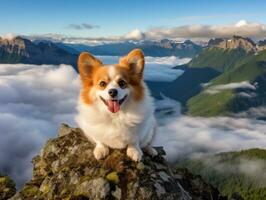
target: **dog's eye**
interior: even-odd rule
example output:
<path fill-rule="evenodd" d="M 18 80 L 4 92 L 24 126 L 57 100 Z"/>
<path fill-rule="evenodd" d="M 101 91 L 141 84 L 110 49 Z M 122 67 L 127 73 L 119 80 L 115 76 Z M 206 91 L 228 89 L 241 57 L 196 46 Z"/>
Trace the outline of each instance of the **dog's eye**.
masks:
<path fill-rule="evenodd" d="M 118 84 L 121 88 L 125 88 L 126 86 L 126 82 L 124 80 L 120 80 L 118 83 Z"/>
<path fill-rule="evenodd" d="M 104 81 L 102 81 L 99 83 L 100 87 L 105 87 L 106 86 L 106 82 Z"/>

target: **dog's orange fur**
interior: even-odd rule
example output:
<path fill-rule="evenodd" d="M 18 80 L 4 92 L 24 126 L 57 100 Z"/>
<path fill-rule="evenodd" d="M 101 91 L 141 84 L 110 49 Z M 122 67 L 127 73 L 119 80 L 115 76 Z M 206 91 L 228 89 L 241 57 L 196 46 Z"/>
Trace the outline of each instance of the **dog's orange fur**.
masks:
<path fill-rule="evenodd" d="M 78 67 L 82 83 L 81 97 L 86 104 L 93 104 L 92 97 L 94 94 L 91 92 L 92 88 L 99 89 L 105 89 L 100 87 L 99 86 L 99 82 L 103 80 L 108 84 L 110 80 L 108 73 L 108 66 L 102 64 L 102 62 L 97 59 L 89 53 L 84 52 L 80 54 L 78 61 Z M 116 73 L 123 79 L 133 88 L 133 97 L 135 101 L 139 101 L 143 99 L 144 95 L 144 87 L 142 81 L 143 77 L 144 63 L 144 56 L 141 50 L 137 49 L 131 51 L 128 55 L 120 59 L 119 64 L 113 64 L 116 68 Z"/>
<path fill-rule="evenodd" d="M 83 131 L 87 138 L 96 144 L 93 154 L 97 160 L 104 158 L 109 154 L 109 148 L 116 149 L 122 149 L 126 148 L 127 155 L 134 161 L 141 161 L 143 154 L 142 148 L 145 148 L 148 153 L 153 156 L 158 154 L 150 145 L 155 134 L 156 120 L 154 116 L 154 107 L 153 100 L 143 79 L 144 65 L 144 55 L 140 49 L 135 49 L 126 56 L 120 59 L 118 64 L 108 65 L 104 65 L 97 59 L 88 53 L 81 53 L 78 63 L 82 85 L 80 97 L 78 101 L 78 113 L 76 120 L 79 126 Z M 113 98 L 114 90 L 116 93 Z"/>

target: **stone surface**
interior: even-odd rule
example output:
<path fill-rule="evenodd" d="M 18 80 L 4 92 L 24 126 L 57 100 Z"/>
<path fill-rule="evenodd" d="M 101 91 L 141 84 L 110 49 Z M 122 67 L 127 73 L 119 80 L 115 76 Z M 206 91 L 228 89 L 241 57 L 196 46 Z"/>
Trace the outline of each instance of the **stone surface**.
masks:
<path fill-rule="evenodd" d="M 203 182 L 199 177 L 195 177 L 188 172 L 183 170 L 172 170 L 163 157 L 163 152 L 162 148 L 158 148 L 159 154 L 156 158 L 152 158 L 146 155 L 140 163 L 132 162 L 126 155 L 125 150 L 112 150 L 109 156 L 102 160 L 98 161 L 94 158 L 93 153 L 94 145 L 89 142 L 83 135 L 81 130 L 68 127 L 67 125 L 63 125 L 60 129 L 59 137 L 48 141 L 39 154 L 32 161 L 34 166 L 32 179 L 11 199 L 16 200 L 24 199 L 31 200 L 47 200 L 62 199 L 67 200 L 90 199 L 96 200 L 101 199 L 126 199 L 139 200 L 150 199 L 154 200 L 158 199 L 175 200 L 180 199 L 184 200 L 197 199 L 227 199 L 220 196 L 219 192 L 211 186 Z"/>
<path fill-rule="evenodd" d="M 235 49 L 240 48 L 246 51 L 247 53 L 252 52 L 252 53 L 256 52 L 256 45 L 251 39 L 242 37 L 240 36 L 233 36 L 232 38 L 228 39 L 217 38 L 215 39 L 211 39 L 208 44 L 209 47 L 216 47 L 224 49 Z"/>
<path fill-rule="evenodd" d="M 257 48 L 259 52 L 260 51 L 266 50 L 266 40 L 261 40 L 263 41 L 259 41 L 257 44 Z"/>

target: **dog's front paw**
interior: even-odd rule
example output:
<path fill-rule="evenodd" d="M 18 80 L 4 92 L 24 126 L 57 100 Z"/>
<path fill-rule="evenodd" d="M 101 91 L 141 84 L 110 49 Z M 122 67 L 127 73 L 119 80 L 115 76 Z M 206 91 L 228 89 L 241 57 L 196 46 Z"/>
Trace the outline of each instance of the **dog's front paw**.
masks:
<path fill-rule="evenodd" d="M 96 159 L 99 160 L 105 157 L 109 154 L 109 148 L 106 146 L 102 144 L 97 144 L 93 152 Z"/>
<path fill-rule="evenodd" d="M 131 146 L 132 147 L 128 147 L 127 150 L 127 156 L 129 157 L 134 161 L 139 162 L 142 158 L 143 153 L 142 153 L 141 149 Z"/>

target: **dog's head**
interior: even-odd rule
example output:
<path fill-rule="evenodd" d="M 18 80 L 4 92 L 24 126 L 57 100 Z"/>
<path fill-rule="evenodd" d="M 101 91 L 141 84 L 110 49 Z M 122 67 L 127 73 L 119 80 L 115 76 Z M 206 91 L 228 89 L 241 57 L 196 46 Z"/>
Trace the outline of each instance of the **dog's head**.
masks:
<path fill-rule="evenodd" d="M 143 77 L 144 65 L 144 55 L 140 49 L 135 49 L 130 52 L 127 56 L 121 58 L 118 64 L 109 65 L 105 65 L 99 60 L 92 55 L 86 52 L 81 53 L 78 60 L 78 67 L 82 84 L 81 98 L 85 104 L 93 105 L 98 106 L 109 112 L 114 113 L 118 112 L 122 108 L 126 102 L 131 101 L 137 102 L 142 100 L 144 95 Z"/>

